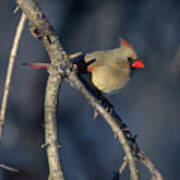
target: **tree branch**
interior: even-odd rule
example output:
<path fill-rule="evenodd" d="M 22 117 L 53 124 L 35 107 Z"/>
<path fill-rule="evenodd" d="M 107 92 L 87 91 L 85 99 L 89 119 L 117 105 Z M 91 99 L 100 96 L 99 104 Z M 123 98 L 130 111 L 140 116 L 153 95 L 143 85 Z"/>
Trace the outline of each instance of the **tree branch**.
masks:
<path fill-rule="evenodd" d="M 49 168 L 49 180 L 64 180 L 63 172 L 62 172 L 59 155 L 58 151 L 59 147 L 57 140 L 57 129 L 56 120 L 57 98 L 61 81 L 59 73 L 52 67 L 49 71 L 49 75 L 46 88 L 45 103 L 45 146 L 47 146 L 47 152 Z M 53 67 L 59 67 L 60 63 L 68 61 L 68 57 L 59 41 L 59 40 L 52 27 L 51 27 L 42 11 L 40 10 L 35 1 L 31 0 L 17 0 L 18 5 L 23 11 L 26 15 L 29 20 L 31 26 L 30 30 L 33 36 L 43 41 L 44 44 L 50 58 Z"/>
<path fill-rule="evenodd" d="M 152 177 L 152 180 L 163 180 L 163 178 L 161 174 L 149 158 L 149 157 L 145 155 L 145 154 L 141 149 L 138 153 L 139 159 L 141 162 L 143 164 L 147 167 Z"/>
<path fill-rule="evenodd" d="M 63 173 L 61 169 L 61 165 L 60 163 L 58 149 L 61 146 L 58 144 L 57 131 L 56 114 L 56 110 L 59 88 L 60 83 L 61 85 L 61 78 L 57 72 L 51 71 L 49 70 L 50 75 L 49 75 L 46 88 L 45 105 L 45 146 L 47 146 L 47 153 L 49 165 L 49 180 L 64 180 Z"/>
<path fill-rule="evenodd" d="M 80 81 L 75 72 L 73 72 L 69 75 L 68 79 L 72 81 L 74 84 L 84 96 L 97 111 L 103 116 L 106 121 L 110 126 L 115 136 L 120 142 L 123 148 L 129 163 L 129 166 L 131 174 L 131 179 L 133 180 L 137 180 L 138 178 L 138 172 L 135 163 L 134 158 L 132 152 L 125 135 L 124 134 L 119 123 L 120 123 L 120 121 L 112 117 L 110 113 L 101 105 L 95 97 L 91 95 L 82 82 Z"/>
<path fill-rule="evenodd" d="M 61 169 L 60 164 L 57 159 L 58 157 L 58 152 L 56 122 L 55 120 L 56 116 L 55 114 L 56 110 L 58 87 L 60 86 L 61 78 L 59 77 L 66 77 L 74 83 L 81 92 L 88 100 L 91 104 L 104 118 L 111 127 L 114 134 L 118 139 L 122 145 L 129 163 L 130 171 L 131 175 L 131 179 L 135 180 L 138 179 L 138 175 L 134 160 L 137 159 L 141 160 L 148 168 L 152 176 L 156 178 L 156 180 L 161 180 L 163 179 L 158 170 L 154 168 L 154 166 L 145 155 L 139 148 L 136 142 L 135 138 L 127 127 L 121 119 L 113 109 L 113 113 L 108 113 L 105 108 L 101 105 L 95 97 L 89 93 L 89 92 L 79 79 L 74 71 L 72 71 L 72 64 L 71 64 L 68 56 L 60 43 L 58 38 L 53 29 L 49 24 L 42 11 L 38 8 L 36 3 L 32 0 L 17 0 L 18 5 L 22 8 L 23 12 L 27 15 L 31 25 L 31 33 L 37 38 L 43 41 L 52 63 L 51 69 L 48 70 L 50 74 L 48 80 L 46 92 L 45 108 L 45 112 L 46 144 L 49 150 L 52 147 L 52 155 L 54 158 L 51 157 L 48 150 L 48 156 L 50 171 L 50 179 L 58 179 L 63 178 L 62 172 L 60 172 L 58 176 L 54 175 L 56 171 L 61 171 Z M 59 74 L 56 73 L 57 68 Z M 51 96 L 53 100 L 49 100 Z M 56 163 L 53 162 L 56 161 Z"/>
<path fill-rule="evenodd" d="M 26 17 L 23 13 L 18 24 L 14 39 L 10 55 L 9 60 L 8 68 L 7 71 L 5 84 L 4 88 L 4 92 L 3 94 L 1 107 L 0 114 L 0 142 L 2 139 L 3 132 L 3 128 L 5 121 L 5 117 L 7 106 L 7 102 L 10 89 L 12 74 L 13 69 L 15 60 L 17 53 L 18 48 L 20 39 L 23 31 L 26 19 Z"/>
<path fill-rule="evenodd" d="M 0 168 L 5 169 L 5 170 L 17 173 L 18 171 L 18 169 L 8 166 L 4 164 L 1 164 L 0 162 Z"/>
<path fill-rule="evenodd" d="M 131 172 L 131 179 L 139 178 L 138 177 L 138 173 L 134 162 L 134 158 L 141 161 L 148 169 L 153 179 L 154 180 L 163 180 L 162 176 L 158 170 L 154 165 L 152 162 L 139 147 L 136 141 L 136 136 L 133 136 L 130 130 L 114 110 L 111 113 L 107 112 L 106 108 L 104 108 L 94 96 L 89 92 L 81 81 L 80 81 L 75 72 L 73 72 L 69 75 L 68 79 L 72 81 L 75 85 L 88 101 L 94 108 L 96 110 L 103 116 L 106 121 L 110 126 L 113 132 L 115 137 L 118 139 L 122 146 L 126 155 L 126 157 L 129 163 L 129 167 Z"/>

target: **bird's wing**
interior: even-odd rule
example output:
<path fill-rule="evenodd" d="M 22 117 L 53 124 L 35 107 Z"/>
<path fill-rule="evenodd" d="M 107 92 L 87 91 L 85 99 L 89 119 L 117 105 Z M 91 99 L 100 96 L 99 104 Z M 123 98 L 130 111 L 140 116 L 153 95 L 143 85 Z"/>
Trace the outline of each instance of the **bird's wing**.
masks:
<path fill-rule="evenodd" d="M 97 67 L 102 66 L 104 65 L 103 56 L 104 56 L 103 52 L 99 51 L 97 51 L 95 52 L 86 54 L 84 58 L 84 60 L 87 65 L 87 71 L 91 72 L 95 70 Z"/>

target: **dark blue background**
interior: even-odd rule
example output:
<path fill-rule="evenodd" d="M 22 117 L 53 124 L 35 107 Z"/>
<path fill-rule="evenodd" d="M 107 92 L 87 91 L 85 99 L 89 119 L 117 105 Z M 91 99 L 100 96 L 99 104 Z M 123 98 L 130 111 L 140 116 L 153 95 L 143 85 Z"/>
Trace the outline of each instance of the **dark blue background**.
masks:
<path fill-rule="evenodd" d="M 124 38 L 135 47 L 146 66 L 144 70 L 137 72 L 130 83 L 118 94 L 111 96 L 107 96 L 114 105 L 116 110 L 128 125 L 134 134 L 138 134 L 138 143 L 159 169 L 166 180 L 179 180 L 180 158 L 180 138 L 179 134 L 180 124 L 180 80 L 180 7 L 180 2 L 176 0 L 101 0 L 39 0 L 40 5 L 58 34 L 68 53 L 73 53 L 77 51 L 90 52 L 99 49 L 107 49 L 119 46 L 119 37 Z M 48 61 L 48 56 L 41 42 L 31 36 L 26 25 L 20 45 L 13 75 L 11 90 L 9 98 L 3 141 L 0 146 L 0 162 L 17 168 L 21 171 L 17 174 L 0 169 L 0 179 L 7 180 L 32 180 L 47 179 L 48 173 L 46 151 L 40 147 L 44 142 L 43 104 L 47 74 L 44 70 L 40 71 L 29 70 L 21 66 L 22 62 Z M 68 83 L 63 83 L 60 90 L 58 116 L 60 142 L 62 146 L 60 153 L 63 169 L 66 179 L 83 180 L 110 180 L 114 173 L 121 165 L 124 153 L 120 144 L 114 137 L 109 127 L 101 117 L 93 121 L 93 109 L 78 91 L 70 87 Z M 9 55 L 20 13 L 13 15 L 13 11 L 16 5 L 14 0 L 1 1 L 0 6 L 0 96 L 2 97 L 4 82 Z M 148 171 L 140 165 L 141 180 L 148 179 Z M 123 174 L 121 179 L 129 179 L 128 167 Z"/>

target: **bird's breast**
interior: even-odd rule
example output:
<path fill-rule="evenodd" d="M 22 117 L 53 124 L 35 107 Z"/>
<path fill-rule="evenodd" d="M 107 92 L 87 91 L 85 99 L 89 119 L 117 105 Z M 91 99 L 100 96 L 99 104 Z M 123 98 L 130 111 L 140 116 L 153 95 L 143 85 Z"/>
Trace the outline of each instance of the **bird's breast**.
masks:
<path fill-rule="evenodd" d="M 94 71 L 92 73 L 92 81 L 95 86 L 100 90 L 103 92 L 107 93 L 111 92 L 116 91 L 124 87 L 127 83 L 129 79 L 129 72 L 127 71 L 117 70 L 103 66 L 98 68 Z"/>

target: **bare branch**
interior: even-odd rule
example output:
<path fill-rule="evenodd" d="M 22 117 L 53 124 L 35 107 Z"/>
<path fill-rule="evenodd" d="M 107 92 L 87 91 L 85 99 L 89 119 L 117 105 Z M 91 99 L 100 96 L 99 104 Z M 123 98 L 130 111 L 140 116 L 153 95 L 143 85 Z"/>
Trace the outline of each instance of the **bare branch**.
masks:
<path fill-rule="evenodd" d="M 61 78 L 57 72 L 51 71 L 51 73 L 49 68 L 49 71 L 50 75 L 49 75 L 46 88 L 45 105 L 45 146 L 47 146 L 47 151 L 49 166 L 49 172 L 50 170 L 49 176 L 49 180 L 62 180 L 64 179 L 62 170 L 61 169 L 61 165 L 59 160 L 59 156 L 58 149 L 60 146 L 58 143 L 57 133 L 56 114 L 56 109 L 59 89 L 59 85 L 61 82 Z"/>
<path fill-rule="evenodd" d="M 119 169 L 119 174 L 123 174 L 122 173 L 127 165 L 128 162 L 126 157 L 125 156 L 122 164 L 120 168 Z"/>
<path fill-rule="evenodd" d="M 59 41 L 59 40 L 52 27 L 51 27 L 42 11 L 40 10 L 35 1 L 31 0 L 17 0 L 18 5 L 23 11 L 26 15 L 29 20 L 31 25 L 30 30 L 33 36 L 38 39 L 42 40 L 48 53 L 51 60 L 51 64 L 54 66 L 50 66 L 48 71 L 49 75 L 46 88 L 45 103 L 45 144 L 47 152 L 49 168 L 49 180 L 64 180 L 63 172 L 62 172 L 59 155 L 58 150 L 59 148 L 57 134 L 56 116 L 57 102 L 59 89 L 61 82 L 61 78 L 59 74 L 55 69 L 51 67 L 58 67 L 62 62 L 66 62 L 68 59 L 67 55 Z"/>
<path fill-rule="evenodd" d="M 23 9 L 23 11 L 27 16 L 31 24 L 31 32 L 33 36 L 43 41 L 43 42 L 50 57 L 52 65 L 49 70 L 50 75 L 49 75 L 47 87 L 46 91 L 45 112 L 46 143 L 47 147 L 48 157 L 50 170 L 50 174 L 49 179 L 63 179 L 63 173 L 62 175 L 60 164 L 58 161 L 58 153 L 57 136 L 56 123 L 55 119 L 56 117 L 55 112 L 56 114 L 57 95 L 58 91 L 61 81 L 61 77 L 65 76 L 74 83 L 81 92 L 88 100 L 92 105 L 104 118 L 111 127 L 113 132 L 115 136 L 120 142 L 125 152 L 125 154 L 129 163 L 130 171 L 132 180 L 138 180 L 138 172 L 136 168 L 135 161 L 135 157 L 145 163 L 153 177 L 155 177 L 155 171 L 154 165 L 147 161 L 148 158 L 145 155 L 139 148 L 135 140 L 135 138 L 125 124 L 121 119 L 114 110 L 112 113 L 107 112 L 105 108 L 100 104 L 96 98 L 89 93 L 89 92 L 79 79 L 74 71 L 71 73 L 72 65 L 69 61 L 69 58 L 67 54 L 60 43 L 58 38 L 53 29 L 49 24 L 42 11 L 38 8 L 36 3 L 32 0 L 17 0 L 18 5 Z M 163 180 L 161 179 L 157 176 L 156 180 Z M 59 74 L 54 70 L 58 70 Z M 57 171 L 61 171 L 59 173 L 56 174 Z M 49 149 L 51 149 L 52 154 L 51 154 Z M 52 99 L 51 101 L 50 96 Z"/>
<path fill-rule="evenodd" d="M 3 94 L 1 107 L 0 114 L 0 141 L 2 140 L 3 128 L 5 120 L 5 116 L 7 107 L 7 102 L 10 89 L 11 80 L 12 74 L 13 69 L 15 60 L 17 53 L 18 48 L 20 39 L 23 31 L 26 19 L 26 17 L 23 12 L 18 25 L 17 28 L 15 35 L 14 40 L 11 51 L 9 59 L 9 62 L 7 72 L 5 84 L 4 88 L 4 92 Z"/>
<path fill-rule="evenodd" d="M 0 162 L 0 168 L 13 172 L 16 172 L 17 174 L 18 170 L 18 169 L 13 168 L 4 164 L 1 164 Z"/>
<path fill-rule="evenodd" d="M 138 152 L 138 155 L 140 160 L 148 169 L 152 177 L 152 180 L 163 180 L 163 178 L 161 174 L 158 170 L 154 165 L 150 159 L 149 160 L 148 156 L 146 156 L 144 152 L 142 150 Z"/>
<path fill-rule="evenodd" d="M 80 81 L 75 72 L 73 72 L 69 75 L 68 79 L 72 81 L 79 90 L 87 99 L 96 110 L 103 116 L 106 121 L 110 126 L 115 136 L 120 142 L 121 143 L 124 150 L 129 163 L 129 166 L 131 174 L 131 179 L 133 180 L 137 180 L 138 178 L 138 172 L 136 167 L 134 158 L 131 150 L 127 140 L 122 130 L 119 125 L 119 121 L 118 121 L 110 115 L 104 107 L 99 103 L 97 99 L 94 98 L 86 88 L 82 82 Z"/>

